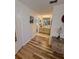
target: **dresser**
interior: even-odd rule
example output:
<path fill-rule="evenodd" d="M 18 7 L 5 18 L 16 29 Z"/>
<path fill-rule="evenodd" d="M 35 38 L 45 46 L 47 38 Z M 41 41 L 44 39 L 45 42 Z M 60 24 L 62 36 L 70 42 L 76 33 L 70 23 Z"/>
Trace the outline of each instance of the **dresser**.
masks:
<path fill-rule="evenodd" d="M 64 39 L 63 38 L 57 39 L 56 37 L 52 37 L 52 48 L 54 52 L 64 55 Z"/>

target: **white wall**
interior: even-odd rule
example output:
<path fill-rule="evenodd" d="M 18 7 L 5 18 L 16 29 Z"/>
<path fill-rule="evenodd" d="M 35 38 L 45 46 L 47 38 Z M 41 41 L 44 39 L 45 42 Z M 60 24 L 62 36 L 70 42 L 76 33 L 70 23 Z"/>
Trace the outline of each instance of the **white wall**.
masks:
<path fill-rule="evenodd" d="M 61 37 L 64 38 L 64 26 L 61 21 L 62 14 L 63 16 L 64 14 L 64 4 L 59 5 L 53 6 L 53 15 L 52 19 L 53 17 L 52 21 L 52 25 L 51 36 L 56 36 L 57 38 L 58 35 L 57 30 L 62 24 L 63 30 L 61 34 Z"/>
<path fill-rule="evenodd" d="M 32 11 L 34 10 L 32 10 L 26 6 L 21 2 L 19 0 L 16 0 L 15 4 L 16 4 L 15 8 L 16 6 L 15 11 L 16 17 L 15 15 L 16 19 L 15 17 L 16 30 L 15 28 L 16 32 L 17 40 L 15 44 L 15 53 L 17 53 L 20 48 L 29 41 L 30 41 L 30 40 L 34 34 L 33 33 L 32 28 L 32 24 L 29 23 L 30 17 L 30 16 L 34 15 L 32 16 L 36 15 L 33 13 L 36 13 Z"/>

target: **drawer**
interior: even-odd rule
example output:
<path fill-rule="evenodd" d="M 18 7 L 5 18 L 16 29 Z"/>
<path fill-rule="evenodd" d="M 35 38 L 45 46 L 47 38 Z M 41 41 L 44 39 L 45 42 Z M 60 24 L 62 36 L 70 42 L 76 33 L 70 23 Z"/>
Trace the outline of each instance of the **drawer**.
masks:
<path fill-rule="evenodd" d="M 59 53 L 64 53 L 64 45 L 58 42 L 53 42 L 52 47 L 54 52 L 55 51 Z"/>

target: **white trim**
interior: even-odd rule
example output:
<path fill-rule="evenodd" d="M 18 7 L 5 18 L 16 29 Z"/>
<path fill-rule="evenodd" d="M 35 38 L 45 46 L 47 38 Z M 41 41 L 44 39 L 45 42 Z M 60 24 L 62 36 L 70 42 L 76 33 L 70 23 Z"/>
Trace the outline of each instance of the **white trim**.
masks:
<path fill-rule="evenodd" d="M 33 36 L 29 38 L 27 42 L 23 43 L 22 46 L 23 46 L 33 39 L 36 35 L 34 34 Z"/>
<path fill-rule="evenodd" d="M 30 41 L 32 41 L 30 40 L 36 36 L 34 34 L 33 36 L 29 38 L 27 42 L 23 43 L 22 44 L 17 50 L 16 52 L 15 50 L 15 54 L 17 54 L 20 49 L 26 44 Z"/>

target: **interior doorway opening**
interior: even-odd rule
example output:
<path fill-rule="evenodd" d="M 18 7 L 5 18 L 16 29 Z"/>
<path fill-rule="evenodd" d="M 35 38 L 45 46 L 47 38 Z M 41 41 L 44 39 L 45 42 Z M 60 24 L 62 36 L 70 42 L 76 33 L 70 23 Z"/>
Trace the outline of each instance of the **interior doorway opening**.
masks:
<path fill-rule="evenodd" d="M 38 19 L 37 17 L 35 24 L 36 22 L 36 32 L 43 35 L 50 36 L 51 32 L 52 20 L 52 15 L 40 15 L 42 16 L 38 16 Z"/>

